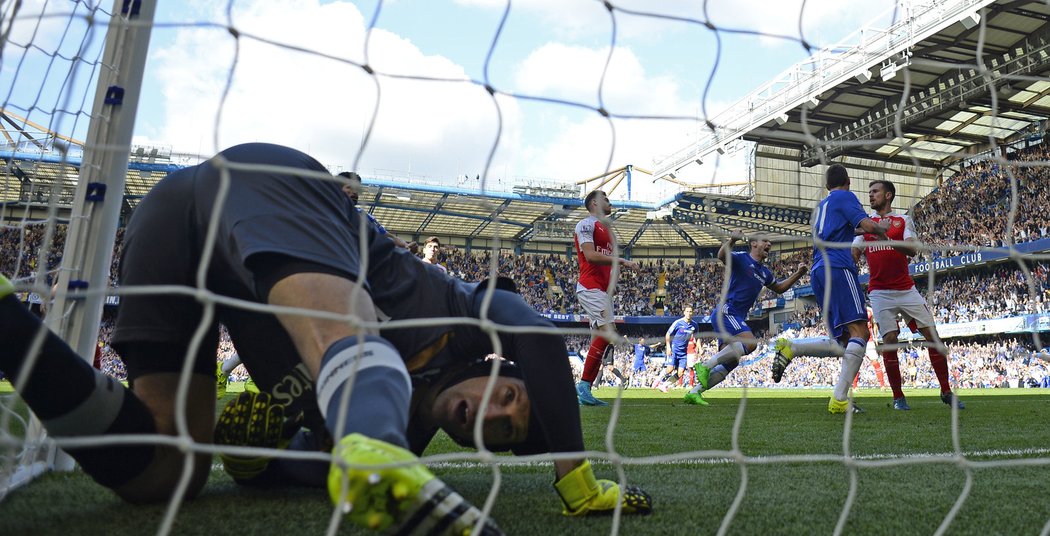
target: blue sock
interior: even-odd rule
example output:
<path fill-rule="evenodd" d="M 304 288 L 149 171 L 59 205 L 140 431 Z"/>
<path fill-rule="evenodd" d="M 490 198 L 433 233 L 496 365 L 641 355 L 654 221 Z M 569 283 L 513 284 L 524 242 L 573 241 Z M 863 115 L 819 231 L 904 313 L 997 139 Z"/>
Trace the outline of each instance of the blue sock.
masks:
<path fill-rule="evenodd" d="M 346 337 L 331 345 L 323 357 L 317 384 L 318 405 L 325 419 L 326 426 L 336 441 L 352 433 L 358 433 L 396 445 L 407 448 L 406 434 L 411 390 L 411 382 L 406 368 L 397 350 L 387 341 L 377 336 L 368 335 L 361 341 L 356 337 Z M 342 407 L 344 392 L 348 387 L 350 391 L 348 407 Z"/>

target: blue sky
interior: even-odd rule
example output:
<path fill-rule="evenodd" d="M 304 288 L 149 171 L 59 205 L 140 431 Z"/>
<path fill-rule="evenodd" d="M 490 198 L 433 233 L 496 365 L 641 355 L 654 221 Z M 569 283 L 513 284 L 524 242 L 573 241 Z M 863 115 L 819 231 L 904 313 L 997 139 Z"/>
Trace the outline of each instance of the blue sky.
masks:
<path fill-rule="evenodd" d="M 526 177 L 548 180 L 577 180 L 628 164 L 651 168 L 653 160 L 684 146 L 700 127 L 694 120 L 607 120 L 591 109 L 498 96 L 495 100 L 471 80 L 485 80 L 484 61 L 507 3 L 499 0 L 400 0 L 384 2 L 369 42 L 369 63 L 379 72 L 454 79 L 460 82 L 413 81 L 369 76 L 350 62 L 363 63 L 366 28 L 379 3 L 306 0 L 233 1 L 232 23 L 243 36 L 236 40 L 227 30 L 226 2 L 159 1 L 134 140 L 204 155 L 246 141 L 271 141 L 301 148 L 338 170 L 355 166 L 367 176 L 425 176 L 430 181 L 455 181 L 456 176 L 481 174 L 498 134 L 499 144 L 487 175 L 488 185 L 508 184 Z M 517 0 L 512 7 L 489 64 L 489 82 L 501 91 L 571 101 L 596 108 L 601 70 L 609 54 L 614 20 L 601 2 L 589 0 Z M 700 104 L 715 58 L 716 33 L 702 25 L 615 12 L 616 46 L 602 92 L 606 108 L 617 114 L 703 117 Z M 0 82 L 6 105 L 17 113 L 35 106 L 30 118 L 83 140 L 90 103 L 91 64 L 68 61 L 81 47 L 92 60 L 102 40 L 100 32 L 85 46 L 87 5 L 52 0 L 34 38 L 40 0 L 27 0 L 4 51 Z M 714 0 L 708 1 L 626 0 L 614 3 L 618 8 L 709 20 L 716 26 L 792 36 L 792 40 L 721 32 L 722 54 L 706 103 L 711 116 L 808 55 L 798 41 L 800 0 Z M 865 24 L 887 26 L 891 0 L 809 0 L 801 14 L 806 39 L 817 45 L 830 45 Z M 362 135 L 376 106 L 376 81 L 380 82 L 378 120 L 369 145 L 360 152 Z M 724 162 L 715 180 L 741 180 L 739 163 Z M 663 196 L 670 186 L 660 183 L 642 188 L 641 195 Z M 220 96 L 232 71 L 233 85 L 220 113 Z M 84 114 L 47 114 L 56 107 Z M 305 53 L 282 45 L 295 46 L 329 56 Z M 41 50 L 17 47 L 30 41 Z M 280 43 L 267 45 L 250 35 Z"/>

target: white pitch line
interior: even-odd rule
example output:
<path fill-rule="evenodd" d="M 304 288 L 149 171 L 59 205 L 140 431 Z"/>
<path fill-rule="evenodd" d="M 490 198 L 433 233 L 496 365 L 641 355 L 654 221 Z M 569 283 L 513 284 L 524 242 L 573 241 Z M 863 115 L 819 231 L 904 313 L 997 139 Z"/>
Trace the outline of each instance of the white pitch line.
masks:
<path fill-rule="evenodd" d="M 1024 449 L 999 449 L 963 452 L 963 456 L 967 458 L 988 457 L 1000 457 L 1011 458 L 1029 455 L 1039 455 L 1050 454 L 1050 448 L 1028 448 Z M 850 456 L 854 460 L 871 461 L 893 459 L 943 459 L 956 456 L 955 452 L 932 453 L 931 452 L 906 454 L 879 454 Z M 719 457 L 700 459 L 681 459 L 650 463 L 647 465 L 739 465 L 739 461 L 731 458 Z M 426 464 L 429 468 L 442 469 L 475 468 L 490 467 L 487 463 L 462 461 L 460 462 L 438 462 Z M 767 466 L 770 460 L 774 460 L 783 456 L 760 456 L 748 457 L 749 462 L 764 462 Z M 533 467 L 546 465 L 551 462 L 525 462 L 505 464 L 507 467 L 516 466 Z M 614 465 L 606 460 L 594 459 L 592 465 Z M 792 461 L 785 461 L 785 463 L 796 464 L 804 462 Z M 623 465 L 638 465 L 627 462 Z M 836 453 L 829 456 L 842 456 Z M 824 462 L 810 462 L 814 463 L 826 463 Z"/>
<path fill-rule="evenodd" d="M 968 459 L 986 457 L 1018 458 L 1024 456 L 1050 454 L 1050 448 L 1027 448 L 1025 449 L 998 449 L 975 451 L 964 451 L 962 455 Z M 942 463 L 947 458 L 955 457 L 956 453 L 950 451 L 938 453 L 884 454 L 859 455 L 851 456 L 852 460 L 868 461 L 902 459 L 915 460 L 928 459 L 937 459 Z M 685 466 L 698 465 L 738 465 L 739 461 L 731 458 L 719 457 L 717 458 L 691 459 L 681 459 L 650 463 L 647 465 L 674 465 Z M 466 461 L 438 462 L 428 463 L 427 467 L 434 469 L 455 469 L 490 468 L 490 464 Z M 514 462 L 500 465 L 507 467 L 537 467 L 550 465 L 548 461 L 531 461 L 529 462 Z M 750 462 L 766 464 L 783 456 L 756 456 L 747 458 Z M 605 466 L 614 464 L 602 459 L 594 459 L 591 464 Z M 222 470 L 222 463 L 212 464 L 212 470 Z M 796 464 L 804 462 L 786 461 L 784 463 Z M 624 465 L 639 465 L 628 462 Z M 838 454 L 829 454 L 829 456 L 841 456 Z M 813 463 L 828 463 L 826 462 L 809 462 Z"/>

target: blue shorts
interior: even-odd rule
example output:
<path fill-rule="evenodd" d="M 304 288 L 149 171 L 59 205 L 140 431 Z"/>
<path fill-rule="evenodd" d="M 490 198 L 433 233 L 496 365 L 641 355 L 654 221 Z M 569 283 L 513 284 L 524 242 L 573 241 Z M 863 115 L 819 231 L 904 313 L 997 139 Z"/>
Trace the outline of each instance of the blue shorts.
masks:
<path fill-rule="evenodd" d="M 685 353 L 679 354 L 673 352 L 667 365 L 675 369 L 685 369 L 687 366 L 687 357 Z"/>
<path fill-rule="evenodd" d="M 867 320 L 867 315 L 865 307 L 865 297 L 861 289 L 856 271 L 845 268 L 838 268 L 832 267 L 830 271 L 831 275 L 830 285 L 825 281 L 826 269 L 822 267 L 811 271 L 812 286 L 815 298 L 830 328 L 830 336 L 835 339 L 839 339 L 846 332 L 846 325 L 854 322 Z M 825 290 L 826 286 L 830 288 L 830 296 L 827 304 L 824 303 Z"/>
<path fill-rule="evenodd" d="M 635 361 L 633 365 L 633 370 L 636 372 L 645 371 L 647 367 L 644 361 L 644 360 L 640 361 Z"/>
<path fill-rule="evenodd" d="M 713 330 L 722 338 L 733 336 L 745 331 L 751 332 L 750 328 L 746 323 L 746 313 L 743 315 L 734 314 L 728 310 L 728 304 L 724 304 L 721 308 L 716 308 L 711 314 L 711 321 Z"/>

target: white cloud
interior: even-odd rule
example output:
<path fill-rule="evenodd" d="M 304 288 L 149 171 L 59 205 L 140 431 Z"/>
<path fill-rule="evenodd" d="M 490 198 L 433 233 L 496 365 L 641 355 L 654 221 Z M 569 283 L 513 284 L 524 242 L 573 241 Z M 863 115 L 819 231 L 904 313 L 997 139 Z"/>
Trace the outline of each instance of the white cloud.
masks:
<path fill-rule="evenodd" d="M 347 3 L 320 4 L 312 0 L 252 3 L 234 15 L 233 24 L 239 31 L 300 47 L 316 54 L 272 46 L 243 36 L 238 43 L 222 29 L 190 28 L 180 30 L 172 45 L 153 54 L 164 91 L 162 124 L 153 136 L 182 150 L 210 152 L 238 143 L 260 140 L 281 143 L 305 150 L 329 165 L 347 168 L 352 166 L 377 102 L 377 79 L 347 61 L 363 62 L 365 22 L 356 7 Z M 408 171 L 440 177 L 480 173 L 498 132 L 496 108 L 492 98 L 482 88 L 467 81 L 437 82 L 378 77 L 379 104 L 375 127 L 358 168 L 367 173 L 378 169 Z M 375 71 L 460 80 L 468 80 L 464 70 L 448 58 L 425 54 L 409 41 L 382 29 L 371 33 L 369 60 Z M 518 116 L 517 102 L 502 102 L 504 119 L 501 144 L 518 144 L 519 134 L 512 130 Z M 222 111 L 217 143 L 212 142 L 221 92 L 231 71 L 234 81 Z M 233 64 L 234 44 L 240 46 L 237 64 Z"/>
<path fill-rule="evenodd" d="M 673 77 L 649 75 L 638 58 L 630 49 L 618 47 L 614 50 L 603 83 L 602 75 L 608 56 L 608 50 L 552 43 L 534 50 L 517 69 L 514 82 L 517 91 L 585 103 L 597 107 L 600 87 L 605 108 L 617 114 L 644 115 L 660 114 L 671 115 L 692 115 L 687 104 L 679 96 L 678 82 Z"/>
<path fill-rule="evenodd" d="M 469 81 L 464 67 L 455 59 L 427 53 L 406 36 L 379 28 L 370 34 L 369 62 L 379 72 L 455 80 L 444 82 L 378 77 L 380 95 L 376 125 L 358 168 L 363 171 L 388 170 L 447 178 L 480 174 L 498 134 L 500 146 L 488 176 L 493 179 L 523 176 L 578 180 L 629 164 L 649 169 L 655 158 L 680 148 L 705 128 L 692 118 L 700 116 L 698 87 L 683 73 L 662 71 L 658 61 L 647 65 L 630 42 L 616 47 L 602 88 L 605 108 L 615 115 L 672 116 L 679 120 L 613 119 L 612 123 L 597 112 L 566 105 L 528 102 L 507 97 L 497 98 L 503 122 L 498 124 L 496 105 L 484 89 Z M 376 107 L 376 79 L 351 62 L 363 62 L 366 21 L 356 6 L 345 2 L 322 3 L 318 0 L 282 0 L 236 4 L 232 23 L 243 36 L 238 41 L 222 28 L 182 27 L 170 45 L 152 53 L 151 62 L 163 93 L 142 98 L 165 111 L 146 129 L 151 137 L 185 151 L 209 153 L 226 146 L 249 141 L 270 141 L 302 148 L 327 164 L 345 168 L 353 165 L 366 127 Z M 521 50 L 509 85 L 500 89 L 598 106 L 598 89 L 609 48 L 600 44 L 581 45 L 555 41 L 547 34 L 537 34 L 543 40 L 532 50 Z M 583 1 L 526 0 L 514 2 L 514 8 L 557 19 L 566 31 L 597 29 L 608 19 L 600 2 Z M 754 0 L 741 0 L 750 3 L 733 13 L 712 1 L 712 18 L 725 11 L 724 24 L 749 22 L 762 29 L 776 22 L 786 26 L 792 3 L 762 10 Z M 716 171 L 692 172 L 697 181 L 742 181 L 744 170 L 737 161 L 721 161 Z M 217 142 L 213 142 L 221 92 L 231 71 L 234 82 L 223 108 Z M 660 1 L 649 8 L 673 13 L 696 8 L 695 3 Z M 203 2 L 204 20 L 225 21 L 223 10 Z M 460 0 L 486 9 L 501 9 L 505 4 L 495 0 Z M 314 54 L 258 42 L 248 34 L 308 50 Z M 714 117 L 727 102 L 709 102 L 707 114 Z M 828 21 L 842 10 L 834 7 L 816 18 Z M 807 13 L 824 5 L 824 0 L 807 2 Z M 240 50 L 236 65 L 232 64 L 235 44 Z"/>

